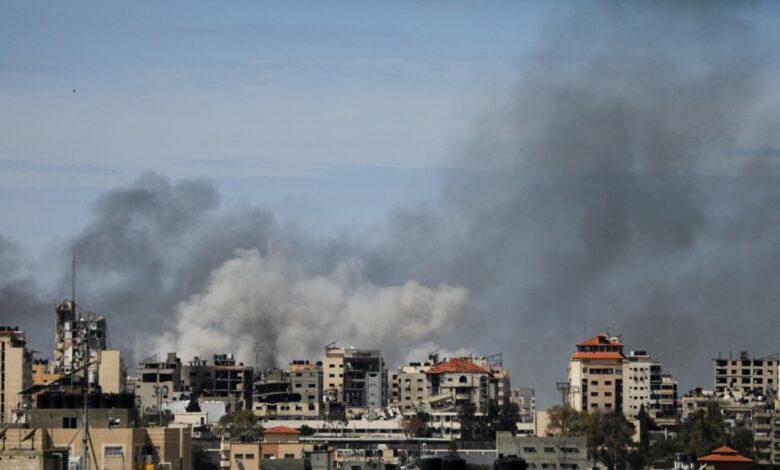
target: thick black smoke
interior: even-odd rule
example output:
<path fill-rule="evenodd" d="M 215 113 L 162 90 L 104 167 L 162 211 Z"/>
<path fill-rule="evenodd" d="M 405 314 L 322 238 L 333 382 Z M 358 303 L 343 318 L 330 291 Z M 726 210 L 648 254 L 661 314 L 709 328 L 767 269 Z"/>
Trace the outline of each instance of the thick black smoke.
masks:
<path fill-rule="evenodd" d="M 593 3 L 550 25 L 533 56 L 524 61 L 519 78 L 511 91 L 478 121 L 475 141 L 457 158 L 458 168 L 444 180 L 442 208 L 438 212 L 406 211 L 397 214 L 397 235 L 376 258 L 377 274 L 441 281 L 468 287 L 470 300 L 459 332 L 478 348 L 504 350 L 518 382 L 537 386 L 544 404 L 551 404 L 555 381 L 565 379 L 567 359 L 576 342 L 604 330 L 623 335 L 628 349 L 646 349 L 680 377 L 683 391 L 692 386 L 711 387 L 711 358 L 721 352 L 748 350 L 760 355 L 776 352 L 777 306 L 780 301 L 780 251 L 776 242 L 780 237 L 780 187 L 771 150 L 776 143 L 766 131 L 780 123 L 776 112 L 766 112 L 766 100 L 771 98 L 766 49 L 747 18 L 753 12 L 732 4 L 689 2 Z"/>
<path fill-rule="evenodd" d="M 753 26 L 750 7 L 712 2 L 587 3 L 548 25 L 532 55 L 522 58 L 518 80 L 477 120 L 474 140 L 453 159 L 453 168 L 443 177 L 441 199 L 393 214 L 384 235 L 374 240 L 323 240 L 255 207 L 222 208 L 213 186 L 203 181 L 171 182 L 153 172 L 142 176 L 134 185 L 107 193 L 97 203 L 94 218 L 77 239 L 79 303 L 109 316 L 114 343 L 137 355 L 173 346 L 191 354 L 200 345 L 204 354 L 231 347 L 247 361 L 254 340 L 263 343 L 265 364 L 318 353 L 319 346 L 333 340 L 364 347 L 381 346 L 396 360 L 416 344 L 431 341 L 451 349 L 466 347 L 485 353 L 503 351 L 515 384 L 536 386 L 543 406 L 554 401 L 554 382 L 565 377 L 566 362 L 575 342 L 603 330 L 623 335 L 628 349 L 646 349 L 680 377 L 682 388 L 711 385 L 711 357 L 722 351 L 776 352 L 776 309 L 780 302 L 780 199 L 773 132 L 780 120 L 770 104 L 773 83 L 766 64 L 773 56 Z M 21 305 L 2 318 L 39 331 L 41 292 L 7 265 L 14 248 L 0 242 L 2 302 Z M 69 292 L 68 274 L 63 274 L 61 292 Z M 62 258 L 63 273 L 69 273 L 69 255 Z M 22 318 L 15 315 L 28 309 L 35 314 Z"/>

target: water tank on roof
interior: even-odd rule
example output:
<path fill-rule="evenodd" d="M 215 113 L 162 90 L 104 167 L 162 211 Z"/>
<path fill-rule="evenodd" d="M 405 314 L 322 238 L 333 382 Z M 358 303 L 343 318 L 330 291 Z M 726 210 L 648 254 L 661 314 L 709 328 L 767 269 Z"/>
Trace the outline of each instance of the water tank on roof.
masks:
<path fill-rule="evenodd" d="M 527 464 L 525 460 L 514 455 L 498 458 L 494 463 L 494 470 L 527 470 Z"/>
<path fill-rule="evenodd" d="M 418 464 L 419 470 L 442 470 L 442 459 L 438 456 L 428 455 L 420 458 Z"/>
<path fill-rule="evenodd" d="M 50 398 L 49 394 L 45 393 L 44 393 L 37 395 L 37 408 L 42 409 L 46 409 L 50 408 Z"/>
<path fill-rule="evenodd" d="M 456 454 L 449 454 L 442 456 L 442 470 L 466 470 L 466 460 Z"/>

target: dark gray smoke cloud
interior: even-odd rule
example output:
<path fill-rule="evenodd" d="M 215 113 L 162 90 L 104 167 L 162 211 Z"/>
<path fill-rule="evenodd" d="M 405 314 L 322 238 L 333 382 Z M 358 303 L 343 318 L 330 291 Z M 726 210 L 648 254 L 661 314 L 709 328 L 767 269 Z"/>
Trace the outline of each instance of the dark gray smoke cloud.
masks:
<path fill-rule="evenodd" d="M 381 254 L 382 269 L 404 277 L 413 265 L 416 279 L 440 279 L 469 288 L 468 316 L 459 327 L 478 347 L 504 350 L 519 382 L 539 387 L 543 404 L 551 404 L 554 382 L 565 378 L 566 362 L 577 341 L 604 330 L 623 334 L 628 349 L 647 349 L 681 377 L 681 388 L 712 385 L 710 358 L 722 351 L 750 350 L 760 355 L 776 352 L 777 309 L 780 299 L 780 254 L 776 240 L 780 235 L 780 190 L 773 153 L 747 151 L 776 145 L 763 129 L 778 127 L 778 113 L 766 111 L 764 100 L 770 99 L 766 49 L 747 18 L 752 12 L 737 5 L 708 2 L 589 3 L 568 17 L 552 22 L 533 56 L 524 61 L 519 79 L 507 95 L 478 121 L 475 140 L 457 159 L 460 169 L 445 180 L 442 209 L 432 217 L 424 212 L 399 214 L 398 224 L 414 226 Z"/>
<path fill-rule="evenodd" d="M 52 303 L 47 302 L 44 293 L 40 292 L 34 280 L 23 272 L 22 266 L 23 258 L 19 247 L 12 241 L 0 235 L 0 326 L 18 327 L 27 331 L 33 331 L 47 323 Z M 31 347 L 51 349 L 48 345 L 53 344 L 53 332 L 45 338 L 35 338 L 40 341 L 30 342 Z"/>
<path fill-rule="evenodd" d="M 139 355 L 168 347 L 205 354 L 230 347 L 248 361 L 253 340 L 264 344 L 264 364 L 304 356 L 316 359 L 321 345 L 333 340 L 364 347 L 382 346 L 395 361 L 418 344 L 503 353 L 516 385 L 536 385 L 543 406 L 555 401 L 554 382 L 565 378 L 566 362 L 575 342 L 605 329 L 623 334 L 628 349 L 646 349 L 681 378 L 681 388 L 711 384 L 711 357 L 721 351 L 775 352 L 780 285 L 780 200 L 774 134 L 780 119 L 770 105 L 772 84 L 767 62 L 774 58 L 752 25 L 751 10 L 739 4 L 646 2 L 583 4 L 569 15 L 552 19 L 533 54 L 521 60 L 519 78 L 477 119 L 473 141 L 454 158 L 453 169 L 443 176 L 441 199 L 395 212 L 377 240 L 328 240 L 303 231 L 260 208 L 220 206 L 218 193 L 207 181 L 172 181 L 152 173 L 99 198 L 93 219 L 77 239 L 80 304 L 109 316 L 114 345 Z M 14 312 L 39 312 L 41 297 L 32 281 L 13 272 L 13 247 L 0 240 L 0 290 L 3 303 L 28 302 L 2 318 L 41 330 L 40 312 L 20 319 Z M 66 274 L 57 296 L 70 291 Z M 69 273 L 69 258 L 63 255 L 62 272 Z"/>

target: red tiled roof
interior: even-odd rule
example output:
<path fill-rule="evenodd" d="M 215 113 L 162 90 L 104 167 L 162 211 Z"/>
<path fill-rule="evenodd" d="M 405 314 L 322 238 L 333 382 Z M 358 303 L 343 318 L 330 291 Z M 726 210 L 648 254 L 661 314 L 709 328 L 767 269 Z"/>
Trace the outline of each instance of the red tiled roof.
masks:
<path fill-rule="evenodd" d="M 623 346 L 622 342 L 615 340 L 610 339 L 608 335 L 604 333 L 601 333 L 593 337 L 577 344 L 577 346 L 591 346 L 606 345 L 610 345 Z"/>
<path fill-rule="evenodd" d="M 426 374 L 458 373 L 484 373 L 489 374 L 488 370 L 478 365 L 467 359 L 461 358 L 452 358 L 445 362 L 440 363 L 432 367 L 426 371 Z"/>
<path fill-rule="evenodd" d="M 727 446 L 723 446 L 716 449 L 710 455 L 698 458 L 697 461 L 702 462 L 734 462 L 749 463 L 753 461 L 749 458 L 738 455 L 737 451 Z"/>
<path fill-rule="evenodd" d="M 600 352 L 578 351 L 573 354 L 571 358 L 574 359 L 624 359 L 625 357 L 622 353 L 618 352 Z"/>
<path fill-rule="evenodd" d="M 300 431 L 286 426 L 275 426 L 264 431 L 265 434 L 300 434 Z"/>

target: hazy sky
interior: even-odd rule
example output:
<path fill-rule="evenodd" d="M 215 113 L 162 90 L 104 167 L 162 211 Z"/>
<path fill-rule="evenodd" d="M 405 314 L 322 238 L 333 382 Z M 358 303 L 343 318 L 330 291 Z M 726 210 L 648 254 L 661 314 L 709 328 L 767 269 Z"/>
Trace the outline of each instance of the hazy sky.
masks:
<path fill-rule="evenodd" d="M 151 169 L 172 177 L 209 177 L 229 200 L 273 205 L 335 227 L 370 224 L 382 219 L 389 209 L 432 192 L 436 169 L 447 166 L 455 149 L 470 138 L 473 119 L 496 98 L 494 88 L 515 78 L 513 74 L 548 11 L 539 5 L 503 1 L 491 4 L 436 2 L 237 2 L 229 6 L 216 2 L 135 2 L 126 4 L 39 2 L 1 2 L 0 7 L 0 205 L 5 233 L 37 250 L 55 234 L 74 234 L 84 222 L 90 202 L 102 191 L 135 179 L 141 171 Z"/>
<path fill-rule="evenodd" d="M 780 214 L 778 126 L 780 13 L 777 2 L 164 2 L 0 2 L 0 298 L 9 322 L 46 330 L 32 340 L 43 352 L 51 349 L 51 304 L 69 295 L 68 255 L 72 243 L 81 248 L 81 298 L 109 317 L 117 343 L 134 361 L 151 347 L 197 348 L 199 332 L 214 328 L 214 353 L 244 333 L 243 347 L 259 337 L 270 344 L 287 339 L 268 359 L 279 361 L 309 353 L 331 341 L 377 341 L 395 360 L 436 347 L 490 353 L 503 351 L 519 385 L 537 385 L 543 405 L 552 404 L 574 342 L 608 327 L 625 334 L 630 348 L 647 349 L 683 378 L 681 389 L 708 384 L 712 354 L 754 348 L 757 355 L 777 352 Z M 329 336 L 286 350 L 305 326 Z M 343 337 L 331 329 L 334 318 L 347 326 Z M 399 339 L 395 321 L 413 328 Z"/>

